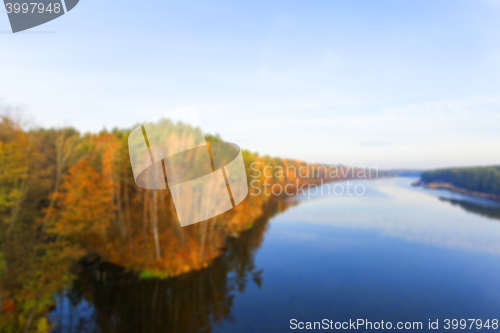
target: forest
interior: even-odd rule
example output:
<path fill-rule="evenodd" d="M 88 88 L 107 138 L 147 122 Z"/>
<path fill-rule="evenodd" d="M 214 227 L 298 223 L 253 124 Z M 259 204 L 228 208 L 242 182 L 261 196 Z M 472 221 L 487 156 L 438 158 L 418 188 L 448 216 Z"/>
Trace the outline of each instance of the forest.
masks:
<path fill-rule="evenodd" d="M 479 167 L 473 167 L 451 168 L 441 169 L 423 172 L 421 175 L 421 181 L 425 183 L 435 183 L 437 182 L 450 184 L 459 188 L 470 191 L 496 195 L 500 195 L 500 166 L 484 166 Z"/>
<path fill-rule="evenodd" d="M 22 120 L 11 114 L 1 116 L 0 121 L 0 332 L 46 332 L 54 326 L 46 317 L 54 303 L 54 295 L 71 286 L 75 279 L 75 267 L 82 259 L 108 263 L 133 274 L 139 279 L 167 279 L 206 268 L 227 251 L 228 240 L 252 229 L 268 206 L 281 199 L 267 194 L 250 195 L 234 209 L 203 222 L 181 228 L 176 216 L 172 199 L 168 190 L 147 190 L 136 186 L 132 172 L 127 143 L 128 135 L 133 128 L 106 130 L 96 133 L 81 133 L 72 127 L 56 128 L 25 127 Z M 317 166 L 294 160 L 262 156 L 243 149 L 243 158 L 248 179 L 263 179 L 259 184 L 291 184 L 318 183 L 323 180 L 328 181 L 328 171 L 314 172 Z M 287 172 L 264 179 L 265 166 L 280 167 Z M 305 178 L 289 171 L 291 166 L 313 169 Z M 207 141 L 221 141 L 220 136 L 206 135 Z M 352 173 L 345 173 L 346 179 Z"/>

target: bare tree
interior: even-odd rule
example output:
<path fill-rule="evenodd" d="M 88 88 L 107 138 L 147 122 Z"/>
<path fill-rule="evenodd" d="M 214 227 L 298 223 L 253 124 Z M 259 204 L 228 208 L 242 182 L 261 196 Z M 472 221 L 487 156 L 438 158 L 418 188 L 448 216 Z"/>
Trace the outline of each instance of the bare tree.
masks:
<path fill-rule="evenodd" d="M 65 130 L 61 130 L 58 134 L 55 141 L 56 165 L 56 177 L 54 187 L 53 194 L 50 199 L 49 205 L 46 212 L 43 222 L 42 227 L 44 227 L 50 218 L 55 204 L 56 194 L 58 193 L 64 170 L 73 151 L 76 144 L 76 137 L 74 136 L 67 137 L 67 134 Z"/>

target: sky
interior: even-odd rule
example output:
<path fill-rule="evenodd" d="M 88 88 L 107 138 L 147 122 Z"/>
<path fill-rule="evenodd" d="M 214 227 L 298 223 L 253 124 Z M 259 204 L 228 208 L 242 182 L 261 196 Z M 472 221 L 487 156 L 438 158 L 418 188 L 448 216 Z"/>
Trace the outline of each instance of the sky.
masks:
<path fill-rule="evenodd" d="M 134 1 L 82 0 L 72 11 L 55 20 L 21 33 L 12 34 L 6 12 L 0 13 L 0 105 L 20 107 L 32 126 L 73 126 L 82 131 L 98 131 L 104 128 L 123 127 L 129 128 L 174 109 L 196 104 L 205 133 L 219 133 L 226 140 L 258 153 L 313 162 L 387 168 L 416 168 L 500 164 L 500 0 L 326 1 Z"/>

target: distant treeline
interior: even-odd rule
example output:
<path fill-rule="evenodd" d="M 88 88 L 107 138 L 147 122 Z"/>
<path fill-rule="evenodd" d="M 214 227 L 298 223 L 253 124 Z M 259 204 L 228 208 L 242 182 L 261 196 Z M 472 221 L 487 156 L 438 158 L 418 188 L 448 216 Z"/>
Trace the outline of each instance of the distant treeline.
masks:
<path fill-rule="evenodd" d="M 434 183 L 438 182 L 451 184 L 452 185 L 469 191 L 478 192 L 496 195 L 500 195 L 500 166 L 488 166 L 486 167 L 474 167 L 452 168 L 442 169 L 423 172 L 421 175 L 421 181 L 425 183 Z"/>
<path fill-rule="evenodd" d="M 394 170 L 381 170 L 378 174 L 382 177 L 418 177 L 422 174 L 423 170 L 405 169 L 398 169 Z"/>

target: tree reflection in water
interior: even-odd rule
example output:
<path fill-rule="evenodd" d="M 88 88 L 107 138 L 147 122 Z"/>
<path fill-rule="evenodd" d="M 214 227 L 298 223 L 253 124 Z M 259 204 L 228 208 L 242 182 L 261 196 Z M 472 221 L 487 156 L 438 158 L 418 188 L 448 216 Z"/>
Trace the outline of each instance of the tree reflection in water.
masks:
<path fill-rule="evenodd" d="M 448 198 L 440 197 L 439 199 L 443 201 L 448 202 L 455 206 L 458 206 L 468 212 L 474 213 L 492 219 L 500 220 L 500 204 L 496 202 L 492 201 L 485 201 L 483 204 L 465 200 L 450 199 Z"/>
<path fill-rule="evenodd" d="M 58 302 L 50 317 L 56 326 L 55 332 L 210 332 L 214 325 L 220 325 L 225 321 L 231 321 L 231 309 L 237 293 L 243 293 L 247 284 L 251 279 L 259 288 L 262 283 L 262 270 L 255 266 L 254 257 L 262 242 L 270 218 L 298 202 L 280 199 L 269 203 L 261 216 L 249 230 L 242 232 L 239 236 L 227 239 L 224 253 L 204 269 L 168 279 L 142 278 L 138 275 L 111 264 L 85 261 L 80 265 L 78 277 L 71 288 L 65 292 L 65 296 Z M 83 311 L 84 304 L 88 304 L 90 308 L 89 312 Z"/>

